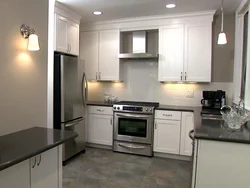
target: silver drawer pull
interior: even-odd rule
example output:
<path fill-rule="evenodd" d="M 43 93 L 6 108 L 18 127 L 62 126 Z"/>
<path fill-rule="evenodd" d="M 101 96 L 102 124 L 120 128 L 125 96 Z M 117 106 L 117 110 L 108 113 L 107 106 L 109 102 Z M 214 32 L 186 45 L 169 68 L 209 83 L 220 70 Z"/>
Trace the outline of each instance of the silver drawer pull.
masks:
<path fill-rule="evenodd" d="M 163 116 L 167 116 L 170 117 L 174 115 L 170 114 L 163 114 Z"/>
<path fill-rule="evenodd" d="M 129 145 L 117 144 L 121 147 L 135 149 L 144 149 L 147 147 L 141 146 Z"/>
<path fill-rule="evenodd" d="M 103 109 L 97 109 L 97 111 L 101 112 L 105 112 L 104 111 Z"/>

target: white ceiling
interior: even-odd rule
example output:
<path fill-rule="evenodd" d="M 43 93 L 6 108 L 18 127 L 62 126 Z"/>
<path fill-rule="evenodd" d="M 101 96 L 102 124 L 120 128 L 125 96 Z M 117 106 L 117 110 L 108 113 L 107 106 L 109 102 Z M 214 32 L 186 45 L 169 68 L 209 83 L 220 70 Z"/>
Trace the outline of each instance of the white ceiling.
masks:
<path fill-rule="evenodd" d="M 146 16 L 167 14 L 180 13 L 209 10 L 219 10 L 221 5 L 221 0 L 57 0 L 66 5 L 67 5 L 73 9 L 81 15 L 82 15 L 82 22 L 89 22 L 109 20 L 125 18 Z M 233 13 L 236 9 L 242 0 L 224 0 L 224 5 L 226 13 Z M 166 9 L 165 5 L 169 3 L 174 3 L 178 6 L 173 9 Z M 92 12 L 97 10 L 102 11 L 104 15 L 98 16 L 93 15 Z"/>

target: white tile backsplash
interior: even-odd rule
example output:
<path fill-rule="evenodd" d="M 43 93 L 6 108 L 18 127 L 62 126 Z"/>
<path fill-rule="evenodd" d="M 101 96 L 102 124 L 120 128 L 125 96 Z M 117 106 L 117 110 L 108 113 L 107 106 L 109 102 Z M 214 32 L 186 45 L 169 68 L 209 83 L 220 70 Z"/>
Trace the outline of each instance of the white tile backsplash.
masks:
<path fill-rule="evenodd" d="M 103 101 L 105 93 L 111 94 L 118 97 L 121 100 L 127 100 L 160 102 L 162 104 L 172 105 L 176 105 L 195 106 L 200 105 L 200 101 L 202 97 L 202 90 L 217 90 L 221 89 L 226 91 L 227 95 L 228 102 L 231 103 L 232 99 L 232 83 L 222 82 L 216 82 L 204 84 L 200 83 L 191 84 L 163 83 L 158 82 L 158 64 L 157 62 L 141 60 L 139 61 L 130 60 L 124 63 L 124 82 L 120 83 L 100 82 L 89 82 L 89 101 Z M 187 97 L 187 91 L 193 91 L 195 97 L 191 98 Z"/>

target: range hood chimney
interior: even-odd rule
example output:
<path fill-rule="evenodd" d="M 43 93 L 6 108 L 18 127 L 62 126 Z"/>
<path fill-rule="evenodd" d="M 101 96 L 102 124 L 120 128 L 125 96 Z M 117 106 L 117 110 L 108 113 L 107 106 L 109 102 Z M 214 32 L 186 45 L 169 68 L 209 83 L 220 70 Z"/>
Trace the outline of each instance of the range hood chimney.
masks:
<path fill-rule="evenodd" d="M 119 54 L 119 58 L 122 59 L 156 59 L 158 58 L 158 54 L 147 53 L 147 32 L 145 31 L 134 31 L 133 34 L 133 40 L 132 49 L 132 53 L 123 53 Z"/>

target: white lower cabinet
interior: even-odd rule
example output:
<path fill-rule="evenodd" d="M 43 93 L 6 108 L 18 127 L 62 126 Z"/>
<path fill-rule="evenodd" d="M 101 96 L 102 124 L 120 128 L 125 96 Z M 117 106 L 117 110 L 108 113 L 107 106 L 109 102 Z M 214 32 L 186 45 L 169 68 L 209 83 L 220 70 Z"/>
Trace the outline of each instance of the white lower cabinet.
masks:
<path fill-rule="evenodd" d="M 59 182 L 61 179 L 61 173 L 59 173 L 60 166 L 63 163 L 59 159 L 59 147 L 56 147 L 38 155 L 32 158 L 17 164 L 2 171 L 0 171 L 0 187 L 3 188 L 43 188 L 47 187 L 52 188 L 61 188 Z"/>
<path fill-rule="evenodd" d="M 94 114 L 89 114 L 88 121 L 88 143 L 92 143 L 97 144 L 112 146 L 113 136 L 113 115 Z"/>
<path fill-rule="evenodd" d="M 157 119 L 155 120 L 154 139 L 154 152 L 158 152 L 174 154 L 179 154 L 180 138 L 180 121 L 166 120 L 161 120 Z"/>
<path fill-rule="evenodd" d="M 30 159 L 31 179 L 31 188 L 42 188 L 46 187 L 57 188 L 58 186 L 58 152 L 57 148 L 53 148 L 53 149 L 47 151 L 37 156 Z"/>
<path fill-rule="evenodd" d="M 194 129 L 194 113 L 190 112 L 182 112 L 181 132 L 180 152 L 181 155 L 190 156 L 192 155 L 192 147 L 193 149 L 192 141 L 189 136 L 189 132 Z"/>
<path fill-rule="evenodd" d="M 0 171 L 0 187 L 3 188 L 30 188 L 30 176 L 29 159 L 18 164 L 8 168 L 2 171 Z"/>

